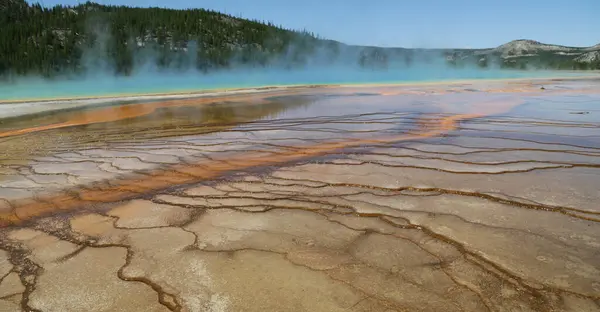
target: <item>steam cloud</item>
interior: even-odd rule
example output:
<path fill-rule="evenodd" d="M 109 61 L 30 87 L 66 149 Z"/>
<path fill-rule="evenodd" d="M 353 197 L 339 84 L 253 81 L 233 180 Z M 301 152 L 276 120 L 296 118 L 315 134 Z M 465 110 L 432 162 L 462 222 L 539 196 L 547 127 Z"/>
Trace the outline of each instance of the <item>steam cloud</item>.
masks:
<path fill-rule="evenodd" d="M 86 22 L 91 39 L 81 48 L 82 54 L 80 65 L 85 70 L 76 74 L 67 73 L 52 79 L 37 77 L 11 77 L 9 82 L 0 82 L 0 100 L 14 100 L 28 98 L 45 98 L 143 93 L 155 93 L 222 88 L 253 87 L 269 85 L 366 83 L 460 79 L 501 78 L 526 76 L 522 73 L 500 70 L 493 60 L 488 60 L 487 68 L 483 69 L 472 63 L 462 66 L 452 66 L 447 57 L 460 58 L 460 55 L 450 55 L 448 51 L 438 50 L 387 48 L 352 46 L 328 40 L 317 40 L 301 35 L 278 57 L 266 61 L 260 46 L 253 47 L 251 54 L 244 54 L 243 48 L 231 55 L 225 62 L 230 65 L 220 68 L 212 68 L 202 57 L 205 48 L 195 40 L 176 44 L 171 42 L 161 45 L 152 39 L 128 37 L 124 46 L 131 52 L 132 69 L 127 72 L 117 72 L 115 63 L 108 53 L 115 38 L 111 37 L 110 25 L 98 18 Z"/>

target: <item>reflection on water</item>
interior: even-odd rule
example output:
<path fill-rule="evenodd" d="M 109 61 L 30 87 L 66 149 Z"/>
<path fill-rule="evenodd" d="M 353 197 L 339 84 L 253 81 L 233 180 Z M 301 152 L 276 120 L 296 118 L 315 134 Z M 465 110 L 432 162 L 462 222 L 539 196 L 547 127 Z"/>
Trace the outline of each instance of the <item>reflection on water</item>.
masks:
<path fill-rule="evenodd" d="M 268 118 L 274 118 L 286 110 L 304 107 L 311 104 L 312 99 L 307 97 L 290 98 L 285 99 L 251 99 L 239 102 L 233 101 L 228 102 L 217 100 L 211 102 L 204 100 L 182 102 L 130 103 L 123 105 L 116 104 L 107 106 L 56 112 L 46 115 L 27 116 L 5 120 L 0 125 L 0 159 L 24 161 L 29 158 L 63 150 L 83 148 L 92 146 L 100 147 L 112 142 L 132 140 L 142 140 L 179 135 L 194 135 L 226 130 L 242 123 Z"/>
<path fill-rule="evenodd" d="M 600 122 L 600 96 L 597 94 L 581 94 L 579 95 L 547 96 L 541 96 L 535 97 L 523 105 L 516 108 L 510 113 L 515 116 L 532 117 L 573 122 Z"/>
<path fill-rule="evenodd" d="M 527 98 L 522 105 L 516 106 L 506 112 L 487 118 L 483 118 L 469 122 L 463 129 L 462 136 L 479 137 L 494 137 L 507 139 L 526 140 L 537 142 L 541 141 L 551 144 L 562 144 L 595 147 L 600 148 L 600 94 L 579 94 L 577 95 L 559 95 L 551 96 L 538 95 Z"/>

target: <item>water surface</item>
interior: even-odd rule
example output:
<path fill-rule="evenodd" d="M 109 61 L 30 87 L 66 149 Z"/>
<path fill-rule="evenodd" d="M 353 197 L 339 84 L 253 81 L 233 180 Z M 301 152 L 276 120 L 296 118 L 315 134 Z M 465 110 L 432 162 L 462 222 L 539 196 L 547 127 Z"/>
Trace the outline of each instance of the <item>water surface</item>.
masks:
<path fill-rule="evenodd" d="M 194 72 L 183 73 L 161 72 L 142 72 L 129 77 L 117 77 L 102 74 L 69 80 L 57 79 L 52 81 L 35 78 L 16 79 L 16 83 L 0 83 L 0 100 L 47 99 L 132 94 L 146 94 L 197 91 L 214 89 L 243 88 L 280 85 L 350 84 L 375 83 L 421 82 L 484 79 L 531 78 L 581 76 L 592 75 L 584 72 L 579 73 L 550 71 L 525 71 L 492 69 L 486 70 L 470 68 L 460 69 L 449 68 L 442 65 L 423 66 L 383 71 L 361 70 L 347 67 L 341 68 L 312 68 L 300 70 L 280 70 L 276 69 L 254 70 L 236 70 L 205 74 Z"/>

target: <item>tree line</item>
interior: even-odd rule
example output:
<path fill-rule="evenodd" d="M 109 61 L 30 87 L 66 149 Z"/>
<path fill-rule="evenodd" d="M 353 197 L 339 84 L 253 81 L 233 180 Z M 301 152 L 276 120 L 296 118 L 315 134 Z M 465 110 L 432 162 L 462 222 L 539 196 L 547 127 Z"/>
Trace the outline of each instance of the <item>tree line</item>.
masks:
<path fill-rule="evenodd" d="M 137 64 L 152 59 L 157 67 L 194 68 L 208 70 L 239 64 L 255 64 L 264 65 L 284 55 L 292 62 L 302 62 L 302 58 L 310 54 L 320 40 L 316 35 L 305 31 L 295 31 L 276 26 L 272 23 L 241 19 L 205 9 L 177 10 L 158 8 L 138 8 L 123 6 L 107 6 L 89 2 L 73 7 L 60 5 L 49 8 L 37 4 L 29 5 L 23 0 L 0 0 L 0 75 L 15 74 L 37 74 L 45 76 L 83 72 L 95 66 L 104 66 L 120 74 L 129 74 Z M 294 51 L 287 51 L 293 43 Z"/>

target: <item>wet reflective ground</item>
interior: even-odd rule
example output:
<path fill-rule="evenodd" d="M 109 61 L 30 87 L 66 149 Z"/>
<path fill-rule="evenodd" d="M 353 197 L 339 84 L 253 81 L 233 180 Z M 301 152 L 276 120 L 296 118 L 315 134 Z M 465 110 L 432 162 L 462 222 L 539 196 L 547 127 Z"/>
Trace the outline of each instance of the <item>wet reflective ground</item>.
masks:
<path fill-rule="evenodd" d="M 0 311 L 600 311 L 600 81 L 588 80 L 547 82 L 481 82 L 439 85 L 299 88 L 253 94 L 106 104 L 0 120 Z"/>

